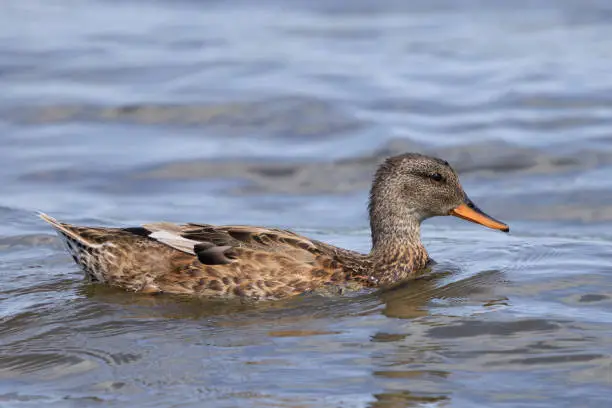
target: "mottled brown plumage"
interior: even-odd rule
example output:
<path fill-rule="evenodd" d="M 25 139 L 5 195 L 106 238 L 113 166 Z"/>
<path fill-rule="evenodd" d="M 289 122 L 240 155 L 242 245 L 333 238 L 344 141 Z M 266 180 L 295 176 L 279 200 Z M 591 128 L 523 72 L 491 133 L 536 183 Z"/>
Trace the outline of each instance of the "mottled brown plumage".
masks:
<path fill-rule="evenodd" d="M 425 219 L 439 215 L 455 215 L 490 227 L 507 231 L 508 227 L 481 212 L 465 195 L 456 174 L 445 161 L 422 155 L 410 153 L 387 159 L 376 172 L 371 192 L 369 207 L 373 246 L 370 254 L 363 254 L 316 241 L 286 230 L 248 226 L 217 226 L 205 224 L 189 224 L 155 223 L 133 228 L 80 227 L 62 223 L 44 214 L 39 215 L 54 227 L 66 243 L 75 261 L 92 280 L 133 291 L 148 293 L 178 293 L 217 298 L 278 299 L 319 289 L 327 284 L 342 285 L 355 282 L 358 286 L 373 287 L 389 285 L 412 277 L 427 264 L 429 259 L 420 239 L 420 223 Z"/>

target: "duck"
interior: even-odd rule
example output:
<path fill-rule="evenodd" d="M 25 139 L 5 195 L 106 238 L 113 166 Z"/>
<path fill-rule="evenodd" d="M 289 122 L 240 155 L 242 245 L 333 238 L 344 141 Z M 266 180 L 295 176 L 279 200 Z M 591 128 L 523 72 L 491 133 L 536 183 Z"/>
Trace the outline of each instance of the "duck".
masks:
<path fill-rule="evenodd" d="M 497 230 L 509 233 L 509 226 L 481 211 L 466 194 L 455 171 L 446 160 L 418 153 L 406 153 L 385 159 L 375 172 L 370 192 L 368 209 L 371 234 L 371 249 L 368 254 L 338 247 L 283 229 L 244 225 L 216 225 L 195 223 L 177 224 L 166 222 L 151 223 L 136 227 L 117 228 L 70 225 L 43 213 L 38 215 L 56 230 L 74 260 L 90 281 L 146 294 L 179 294 L 210 298 L 236 298 L 254 300 L 276 300 L 316 291 L 330 285 L 352 285 L 361 288 L 377 288 L 388 287 L 417 277 L 432 261 L 421 240 L 421 222 L 436 216 L 453 216 Z"/>

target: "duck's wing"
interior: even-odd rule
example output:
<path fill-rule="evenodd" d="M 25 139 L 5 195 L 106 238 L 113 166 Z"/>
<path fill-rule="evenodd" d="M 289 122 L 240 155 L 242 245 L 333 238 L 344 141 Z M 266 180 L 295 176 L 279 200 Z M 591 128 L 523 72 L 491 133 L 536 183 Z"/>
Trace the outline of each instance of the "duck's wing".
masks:
<path fill-rule="evenodd" d="M 199 261 L 206 265 L 212 265 L 232 263 L 240 259 L 240 255 L 244 250 L 260 253 L 276 253 L 292 259 L 298 262 L 311 263 L 318 257 L 343 258 L 361 255 L 319 241 L 313 240 L 288 230 L 260 227 L 239 225 L 219 226 L 207 224 L 191 224 L 179 225 L 168 223 L 143 224 L 143 229 L 150 232 L 147 236 L 177 250 L 197 256 Z"/>

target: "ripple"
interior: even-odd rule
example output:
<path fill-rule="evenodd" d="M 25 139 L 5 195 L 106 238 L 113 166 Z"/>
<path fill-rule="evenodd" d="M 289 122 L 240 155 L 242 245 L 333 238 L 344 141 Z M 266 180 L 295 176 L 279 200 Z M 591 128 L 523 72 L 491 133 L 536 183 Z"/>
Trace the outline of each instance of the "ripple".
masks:
<path fill-rule="evenodd" d="M 532 366 L 536 365 L 561 364 L 567 364 L 589 362 L 605 358 L 606 356 L 602 354 L 572 354 L 570 355 L 563 355 L 535 357 L 507 360 L 509 361 L 492 362 L 489 364 L 493 365 L 512 364 Z"/>
<path fill-rule="evenodd" d="M 0 376 L 7 377 L 26 375 L 43 371 L 54 371 L 63 375 L 78 373 L 95 369 L 96 365 L 92 361 L 72 355 L 68 355 L 61 353 L 41 353 L 32 353 L 0 357 Z"/>
<path fill-rule="evenodd" d="M 610 296 L 601 294 L 584 294 L 586 295 L 581 295 L 579 301 L 585 303 L 598 302 L 608 300 L 610 299 Z"/>
<path fill-rule="evenodd" d="M 612 136 L 612 96 L 610 6 L 601 2 L 510 2 L 396 1 L 293 1 L 290 8 L 273 0 L 256 4 L 209 2 L 203 14 L 201 2 L 54 2 L 34 0 L 5 7 L 0 35 L 0 135 L 4 141 L 0 150 L 0 344 L 0 404 L 171 406 L 177 404 L 223 406 L 492 406 L 606 406 L 609 402 L 610 255 Z M 445 219 L 428 222 L 423 231 L 427 246 L 439 262 L 427 276 L 389 290 L 339 297 L 321 293 L 272 304 L 213 302 L 167 296 L 142 296 L 87 283 L 45 226 L 29 210 L 37 207 L 82 224 L 120 225 L 155 219 L 293 226 L 314 237 L 365 251 L 369 245 L 365 204 L 373 170 L 386 156 L 415 150 L 445 157 L 458 169 L 469 195 L 491 214 L 512 222 L 512 235 L 502 235 Z"/>
<path fill-rule="evenodd" d="M 111 122 L 132 123 L 150 126 L 157 126 L 161 125 L 211 127 L 215 133 L 229 136 L 250 133 L 263 134 L 281 137 L 325 137 L 356 131 L 362 128 L 364 124 L 357 120 L 346 115 L 334 105 L 324 100 L 301 97 L 288 97 L 253 102 L 213 103 L 205 105 L 134 105 L 111 107 L 100 107 L 80 105 L 39 107 L 10 112 L 5 115 L 5 119 L 13 120 L 20 118 L 24 123 L 37 125 L 70 122 Z"/>
<path fill-rule="evenodd" d="M 33 234 L 31 235 L 20 235 L 0 238 L 0 251 L 11 251 L 17 249 L 35 248 L 41 246 L 58 249 L 62 246 L 55 235 L 39 234 Z"/>
<path fill-rule="evenodd" d="M 506 143 L 490 142 L 455 146 L 444 148 L 427 148 L 405 139 L 399 139 L 381 147 L 370 155 L 333 161 L 297 163 L 292 161 L 254 159 L 212 160 L 199 160 L 166 164 L 133 174 L 134 179 L 187 180 L 207 178 L 242 179 L 251 183 L 248 188 L 241 187 L 233 192 L 252 194 L 278 193 L 299 194 L 340 194 L 348 192 L 368 189 L 377 164 L 390 155 L 400 154 L 409 151 L 419 151 L 445 158 L 465 177 L 484 174 L 497 177 L 506 177 L 507 173 L 519 173 L 533 175 L 577 172 L 612 164 L 612 151 L 606 152 L 584 151 L 573 157 L 551 155 L 538 150 L 513 146 Z"/>
<path fill-rule="evenodd" d="M 558 324 L 539 319 L 532 319 L 528 320 L 507 322 L 491 322 L 463 321 L 456 325 L 450 325 L 446 327 L 436 327 L 429 330 L 429 335 L 436 338 L 476 337 L 484 335 L 505 336 L 509 336 L 523 332 L 552 331 L 557 330 L 561 327 Z"/>

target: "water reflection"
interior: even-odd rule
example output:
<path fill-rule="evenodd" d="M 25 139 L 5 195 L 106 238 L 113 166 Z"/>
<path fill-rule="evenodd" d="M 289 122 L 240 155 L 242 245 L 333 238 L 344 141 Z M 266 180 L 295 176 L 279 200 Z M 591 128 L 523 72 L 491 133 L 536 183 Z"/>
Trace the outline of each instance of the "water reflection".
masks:
<path fill-rule="evenodd" d="M 451 393 L 443 389 L 453 370 L 424 368 L 441 361 L 440 357 L 446 347 L 434 339 L 442 335 L 434 332 L 443 316 L 452 316 L 459 304 L 477 304 L 484 308 L 506 303 L 507 297 L 495 295 L 495 287 L 507 280 L 503 272 L 494 270 L 484 271 L 459 280 L 457 276 L 461 271 L 444 264 L 424 277 L 388 290 L 368 293 L 352 293 L 344 297 L 335 297 L 316 295 L 303 296 L 278 302 L 244 303 L 240 302 L 214 301 L 167 295 L 153 296 L 130 294 L 100 285 L 84 284 L 79 293 L 106 310 L 107 315 L 121 313 L 124 317 L 123 322 L 90 325 L 85 331 L 97 332 L 105 336 L 144 329 L 139 320 L 153 321 L 158 330 L 170 330 L 186 320 L 194 321 L 194 329 L 207 331 L 207 336 L 216 336 L 215 344 L 231 347 L 271 347 L 268 352 L 254 359 L 246 357 L 245 364 L 275 372 L 296 364 L 295 359 L 307 350 L 338 355 L 322 363 L 333 371 L 341 367 L 359 349 L 361 356 L 351 364 L 359 367 L 365 357 L 368 361 L 370 379 L 359 379 L 372 389 L 369 407 L 419 406 L 424 403 L 450 401 Z M 359 341 L 354 329 L 341 323 L 352 319 L 362 319 L 368 333 L 365 339 L 371 346 Z M 400 325 L 376 323 L 381 314 L 391 319 L 400 319 L 407 322 Z M 193 332 L 182 327 L 184 335 Z M 456 335 L 461 336 L 459 328 Z"/>

